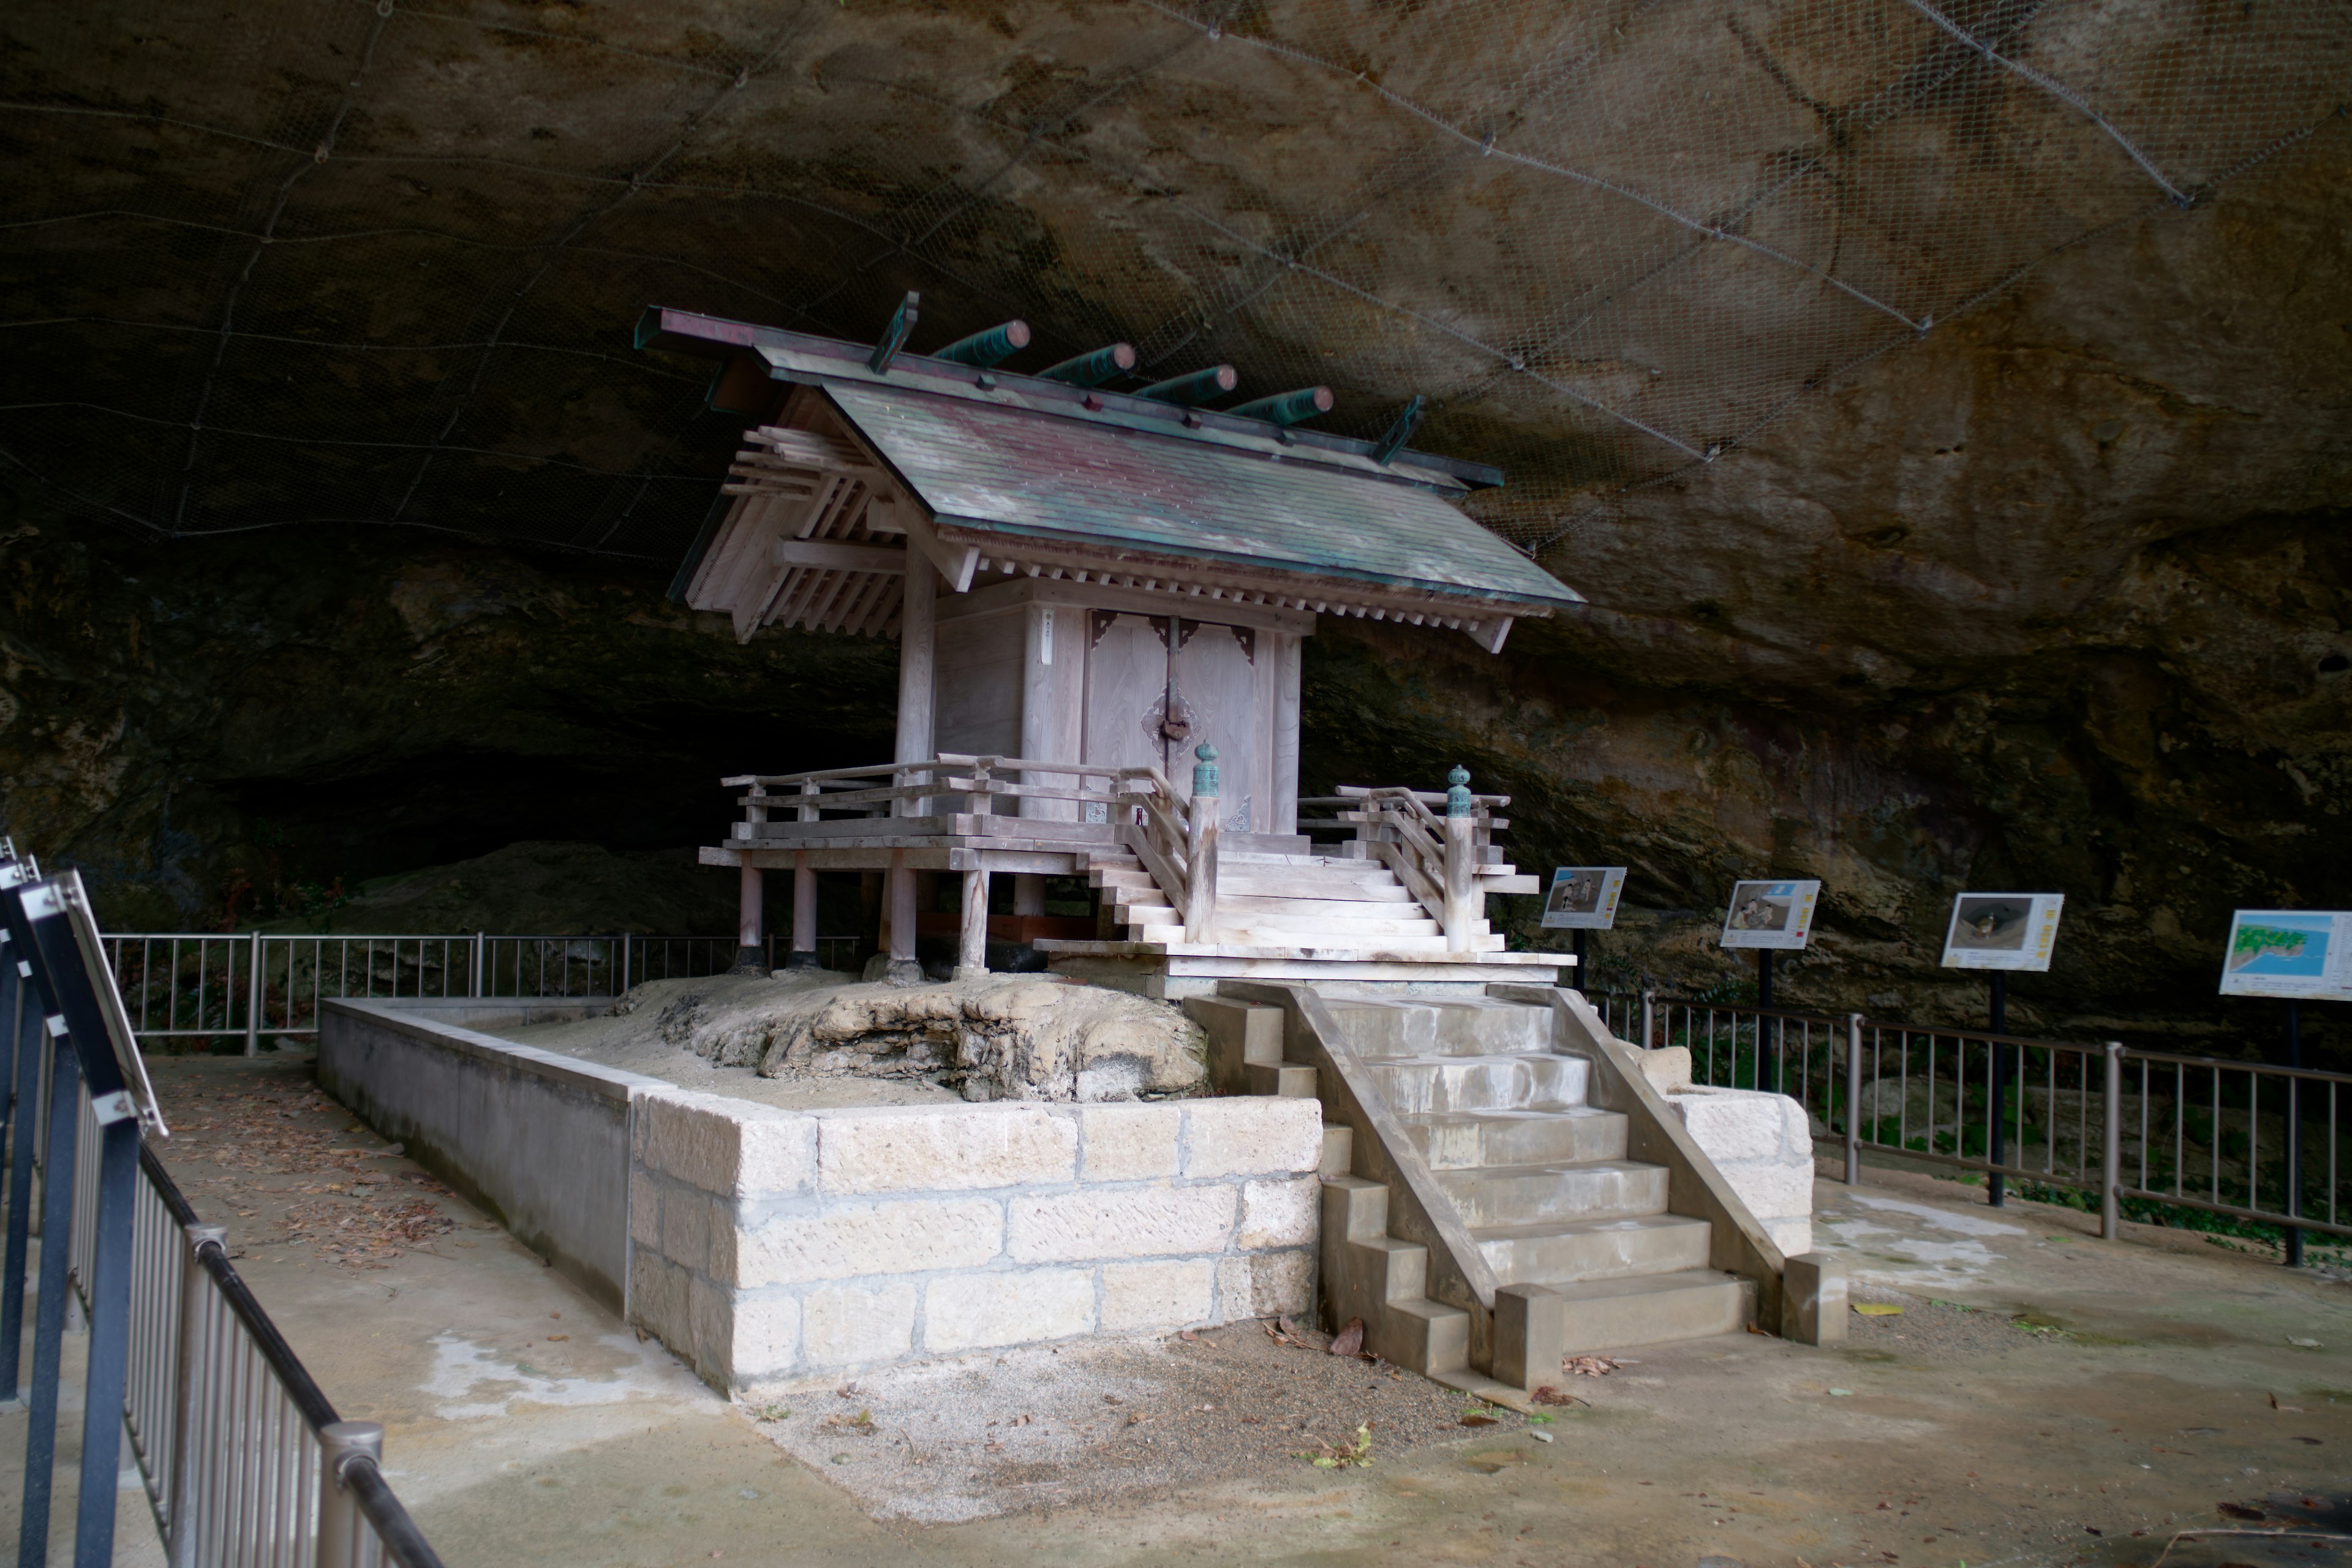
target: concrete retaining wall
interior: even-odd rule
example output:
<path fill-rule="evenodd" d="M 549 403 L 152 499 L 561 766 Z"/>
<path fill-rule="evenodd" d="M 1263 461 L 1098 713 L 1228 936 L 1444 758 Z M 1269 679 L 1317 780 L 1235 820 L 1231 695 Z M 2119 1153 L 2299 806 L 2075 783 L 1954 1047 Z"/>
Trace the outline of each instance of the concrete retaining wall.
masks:
<path fill-rule="evenodd" d="M 794 1111 L 706 1093 L 499 1039 L 479 1030 L 578 1016 L 581 1009 L 463 1001 L 328 1002 L 321 1012 L 320 1085 L 548 1258 L 730 1392 L 898 1361 L 1110 1332 L 1160 1331 L 1311 1308 L 1318 1237 L 1321 1109 L 1313 1099 L 1244 1098 L 1074 1106 L 1016 1102 Z"/>
<path fill-rule="evenodd" d="M 670 1087 L 660 1080 L 500 1040 L 478 1030 L 581 1016 L 585 1006 L 424 999 L 390 1002 L 335 1000 L 321 1005 L 318 1075 L 320 1086 L 384 1136 L 404 1142 L 410 1156 L 503 1223 L 511 1233 L 617 1310 L 624 1306 L 626 1287 L 630 1101 L 632 1095 Z"/>

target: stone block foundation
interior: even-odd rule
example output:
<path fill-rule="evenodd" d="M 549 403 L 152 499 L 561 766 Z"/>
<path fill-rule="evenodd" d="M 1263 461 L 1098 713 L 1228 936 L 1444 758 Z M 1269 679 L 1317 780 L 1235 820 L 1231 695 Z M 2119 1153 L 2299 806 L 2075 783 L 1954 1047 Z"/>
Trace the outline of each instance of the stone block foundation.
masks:
<path fill-rule="evenodd" d="M 1235 1098 L 1105 1106 L 1021 1102 L 788 1112 L 730 1098 L 664 1089 L 632 1096 L 628 1315 L 729 1393 L 891 1363 L 1111 1332 L 1165 1331 L 1311 1308 L 1318 1216 L 1314 1198 L 1322 1137 L 1320 1106 L 1312 1099 Z"/>

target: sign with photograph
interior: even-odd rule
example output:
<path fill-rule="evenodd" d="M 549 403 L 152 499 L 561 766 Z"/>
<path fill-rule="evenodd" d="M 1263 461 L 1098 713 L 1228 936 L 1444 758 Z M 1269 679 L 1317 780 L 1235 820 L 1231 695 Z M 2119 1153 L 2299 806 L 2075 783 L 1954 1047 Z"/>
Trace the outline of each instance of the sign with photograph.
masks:
<path fill-rule="evenodd" d="M 2238 910 L 2234 913 L 2220 987 L 2221 994 L 2319 1000 L 2352 1000 L 2352 911 Z"/>
<path fill-rule="evenodd" d="M 1577 867 L 1555 868 L 1540 921 L 1544 928 L 1601 930 L 1612 929 L 1627 868 L 1621 867 Z"/>
<path fill-rule="evenodd" d="M 1962 893 L 1956 898 L 1942 960 L 1942 966 L 1986 970 L 2044 972 L 2048 971 L 2063 900 L 2061 894 L 2015 894 Z"/>
<path fill-rule="evenodd" d="M 1742 881 L 1735 884 L 1721 935 L 1721 945 L 1727 948 L 1800 950 L 1806 946 L 1822 885 L 1819 880 L 1765 881 Z"/>

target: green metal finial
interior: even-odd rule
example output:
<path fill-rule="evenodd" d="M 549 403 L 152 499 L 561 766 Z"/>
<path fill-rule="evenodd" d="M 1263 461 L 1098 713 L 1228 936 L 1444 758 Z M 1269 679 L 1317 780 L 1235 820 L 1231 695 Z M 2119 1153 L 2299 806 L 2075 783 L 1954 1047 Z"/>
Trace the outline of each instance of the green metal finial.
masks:
<path fill-rule="evenodd" d="M 1467 817 L 1475 815 L 1475 805 L 1473 797 L 1467 787 L 1471 776 L 1466 769 L 1457 764 L 1449 771 L 1446 812 L 1447 817 Z"/>
<path fill-rule="evenodd" d="M 1213 745 L 1204 742 L 1196 749 L 1197 761 L 1193 770 L 1192 795 L 1196 797 L 1216 797 L 1220 793 L 1219 770 L 1216 760 L 1218 754 Z"/>

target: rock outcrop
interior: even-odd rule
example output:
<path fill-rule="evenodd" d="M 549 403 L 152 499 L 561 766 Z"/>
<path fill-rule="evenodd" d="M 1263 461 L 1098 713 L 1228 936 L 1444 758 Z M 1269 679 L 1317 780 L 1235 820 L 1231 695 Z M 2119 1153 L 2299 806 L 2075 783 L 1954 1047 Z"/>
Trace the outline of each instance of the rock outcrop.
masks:
<path fill-rule="evenodd" d="M 786 973 L 771 980 L 719 977 L 709 982 L 665 982 L 640 988 L 616 1002 L 615 1013 L 657 1008 L 653 1024 L 664 1039 L 722 1065 L 751 1068 L 765 1077 L 828 1076 L 919 1078 L 960 1087 L 968 1100 L 1097 1101 L 1199 1092 L 1206 1076 L 1205 1039 L 1200 1028 L 1172 1005 L 1103 988 L 1033 976 L 1002 976 L 915 986 L 813 982 Z"/>

